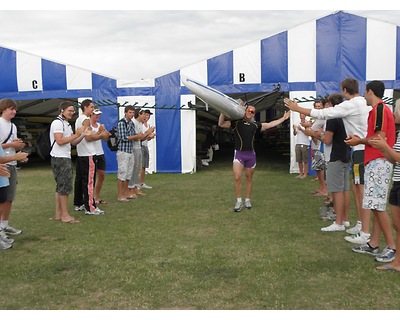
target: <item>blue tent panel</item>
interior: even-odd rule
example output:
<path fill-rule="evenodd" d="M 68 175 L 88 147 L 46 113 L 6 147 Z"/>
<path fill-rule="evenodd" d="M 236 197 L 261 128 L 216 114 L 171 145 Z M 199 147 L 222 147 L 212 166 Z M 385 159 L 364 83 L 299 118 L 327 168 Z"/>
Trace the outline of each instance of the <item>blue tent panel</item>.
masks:
<path fill-rule="evenodd" d="M 287 32 L 283 32 L 276 35 L 265 39 L 261 41 L 261 75 L 262 83 L 275 83 L 288 82 L 288 39 Z"/>
<path fill-rule="evenodd" d="M 61 90 L 67 90 L 66 70 L 66 66 L 62 64 L 56 63 L 48 60 L 42 59 L 42 73 L 43 89 L 44 91 Z"/>
<path fill-rule="evenodd" d="M 0 47 L 0 63 L 1 67 L 0 74 L 0 92 L 18 92 L 17 76 L 16 61 L 16 51 L 12 50 L 6 48 Z"/>
<path fill-rule="evenodd" d="M 156 124 L 157 146 L 156 162 L 157 164 L 157 172 L 163 172 L 182 173 L 181 144 L 181 132 L 180 99 L 180 73 L 178 71 L 156 79 L 156 84 L 155 99 L 157 107 L 156 112 Z M 164 105 L 170 108 L 175 105 L 177 110 L 165 109 L 166 110 L 161 109 Z"/>
<path fill-rule="evenodd" d="M 220 85 L 233 84 L 233 50 L 213 58 L 207 60 L 208 82 L 208 86 L 216 86 Z"/>

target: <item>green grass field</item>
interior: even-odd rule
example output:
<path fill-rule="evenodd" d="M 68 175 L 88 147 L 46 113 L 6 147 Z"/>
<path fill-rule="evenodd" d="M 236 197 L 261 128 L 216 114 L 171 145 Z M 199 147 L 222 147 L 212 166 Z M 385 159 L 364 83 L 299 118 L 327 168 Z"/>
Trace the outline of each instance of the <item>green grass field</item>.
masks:
<path fill-rule="evenodd" d="M 318 211 L 323 199 L 309 195 L 317 186 L 311 179 L 300 180 L 288 173 L 290 157 L 278 155 L 271 151 L 258 155 L 258 165 L 254 178 L 253 209 L 236 213 L 232 210 L 235 202 L 230 156 L 215 155 L 215 162 L 195 174 L 155 174 L 146 176 L 146 182 L 154 188 L 146 191 L 146 195 L 129 203 L 121 203 L 116 200 L 117 182 L 115 174 L 107 175 L 102 195 L 109 203 L 100 207 L 108 212 L 103 216 L 89 216 L 73 212 L 72 195 L 70 199 L 71 213 L 82 222 L 74 225 L 53 221 L 55 184 L 49 165 L 24 165 L 19 172 L 18 192 L 11 217 L 11 224 L 24 230 L 23 234 L 15 237 L 14 248 L 0 251 L 2 297 L 0 301 L 0 309 L 15 310 L 116 310 L 341 310 L 399 309 L 400 287 L 399 275 L 394 272 L 381 272 L 374 269 L 377 264 L 371 256 L 352 253 L 351 244 L 344 241 L 345 232 L 321 233 L 320 228 L 329 224 L 321 220 Z M 351 224 L 356 220 L 352 204 Z"/>

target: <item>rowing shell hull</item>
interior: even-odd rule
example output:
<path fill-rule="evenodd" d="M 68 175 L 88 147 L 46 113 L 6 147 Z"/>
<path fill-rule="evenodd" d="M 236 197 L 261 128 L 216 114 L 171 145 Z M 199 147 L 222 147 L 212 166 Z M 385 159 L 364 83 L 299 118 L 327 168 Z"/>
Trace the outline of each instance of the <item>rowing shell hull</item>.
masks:
<path fill-rule="evenodd" d="M 188 77 L 181 75 L 181 81 L 187 88 L 189 90 L 200 99 L 214 109 L 228 117 L 233 120 L 243 118 L 245 111 L 245 107 L 243 106 L 237 101 L 224 94 L 223 93 L 212 88 Z"/>

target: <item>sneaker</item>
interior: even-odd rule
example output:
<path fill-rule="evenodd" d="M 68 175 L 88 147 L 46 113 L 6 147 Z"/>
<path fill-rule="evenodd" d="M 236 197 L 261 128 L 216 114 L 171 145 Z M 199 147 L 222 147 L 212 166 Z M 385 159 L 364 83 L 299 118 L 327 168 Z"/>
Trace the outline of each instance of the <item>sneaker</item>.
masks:
<path fill-rule="evenodd" d="M 6 243 L 10 244 L 14 243 L 14 239 L 9 238 L 3 229 L 1 229 L 0 232 L 0 241 L 2 241 Z"/>
<path fill-rule="evenodd" d="M 360 232 L 360 233 L 353 235 L 344 237 L 345 240 L 351 243 L 358 244 L 362 245 L 367 243 L 370 239 L 370 234 L 367 234 L 363 232 Z"/>
<path fill-rule="evenodd" d="M 359 234 L 361 232 L 361 228 L 362 226 L 360 221 L 357 221 L 356 225 L 355 226 L 351 228 L 346 230 L 347 233 L 353 235 Z"/>
<path fill-rule="evenodd" d="M 240 212 L 242 210 L 243 206 L 242 202 L 236 202 L 236 204 L 234 208 L 234 212 Z"/>
<path fill-rule="evenodd" d="M 250 201 L 245 201 L 245 208 L 248 209 L 252 209 L 252 206 Z"/>
<path fill-rule="evenodd" d="M 344 225 L 340 225 L 335 222 L 333 222 L 330 226 L 321 228 L 321 231 L 327 232 L 336 231 L 343 231 L 345 230 L 345 226 Z"/>
<path fill-rule="evenodd" d="M 106 213 L 106 212 L 102 210 L 97 207 L 95 210 L 91 211 L 86 211 L 85 209 L 85 214 L 88 215 L 102 215 Z"/>
<path fill-rule="evenodd" d="M 323 216 L 320 218 L 324 221 L 336 221 L 336 213 L 332 210 L 328 210 L 328 211 L 325 216 Z"/>
<path fill-rule="evenodd" d="M 350 222 L 348 221 L 342 221 L 342 225 L 346 228 L 350 226 Z"/>
<path fill-rule="evenodd" d="M 377 256 L 379 252 L 379 247 L 376 247 L 374 248 L 369 245 L 369 243 L 367 243 L 360 246 L 353 247 L 352 250 L 354 252 L 361 253 L 365 253 Z"/>
<path fill-rule="evenodd" d="M 18 229 L 15 228 L 10 225 L 6 226 L 8 227 L 3 228 L 3 230 L 6 234 L 13 235 L 18 235 L 22 233 L 22 230 Z"/>
<path fill-rule="evenodd" d="M 76 211 L 85 211 L 85 205 L 80 205 L 82 206 L 75 206 L 74 209 Z"/>
<path fill-rule="evenodd" d="M 7 249 L 11 248 L 13 245 L 9 243 L 7 243 L 3 241 L 0 239 L 0 250 Z"/>
<path fill-rule="evenodd" d="M 393 249 L 388 246 L 382 251 L 382 252 L 375 257 L 375 261 L 379 262 L 388 263 L 393 261 L 395 257 L 396 253 L 396 250 Z"/>
<path fill-rule="evenodd" d="M 141 190 L 142 188 L 147 189 L 152 189 L 152 187 L 147 185 L 144 183 L 140 185 Z"/>

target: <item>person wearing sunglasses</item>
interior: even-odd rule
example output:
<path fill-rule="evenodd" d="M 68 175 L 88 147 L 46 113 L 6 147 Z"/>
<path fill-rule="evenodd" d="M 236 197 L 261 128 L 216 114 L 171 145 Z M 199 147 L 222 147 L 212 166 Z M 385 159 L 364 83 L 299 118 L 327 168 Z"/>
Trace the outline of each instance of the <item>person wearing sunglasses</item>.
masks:
<path fill-rule="evenodd" d="M 244 168 L 246 177 L 245 206 L 246 209 L 252 209 L 251 199 L 252 187 L 252 179 L 256 165 L 256 154 L 254 146 L 255 137 L 259 133 L 268 129 L 272 128 L 281 124 L 290 117 L 290 111 L 285 112 L 281 118 L 268 122 L 262 122 L 255 121 L 254 117 L 256 110 L 254 106 L 248 105 L 245 110 L 245 113 L 242 119 L 234 120 L 226 120 L 224 114 L 220 113 L 218 124 L 221 128 L 229 128 L 233 129 L 235 145 L 234 150 L 233 168 L 235 192 L 236 196 L 236 204 L 234 208 L 234 212 L 239 212 L 243 209 L 242 194 L 242 174 Z"/>

